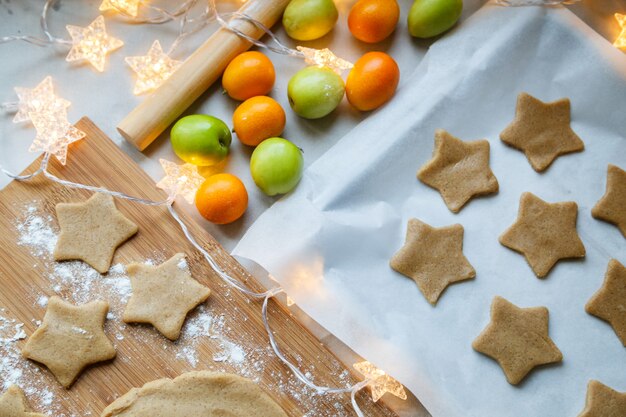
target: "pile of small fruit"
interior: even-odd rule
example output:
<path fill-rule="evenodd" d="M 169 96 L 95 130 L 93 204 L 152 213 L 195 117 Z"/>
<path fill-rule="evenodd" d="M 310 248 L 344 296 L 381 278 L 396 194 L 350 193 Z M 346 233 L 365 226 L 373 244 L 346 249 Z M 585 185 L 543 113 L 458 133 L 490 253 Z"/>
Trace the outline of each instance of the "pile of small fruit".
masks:
<path fill-rule="evenodd" d="M 258 51 L 248 51 L 239 55 L 229 63 L 221 79 L 224 92 L 233 99 L 242 102 L 234 112 L 232 121 L 233 131 L 244 145 L 255 147 L 250 160 L 250 171 L 255 184 L 268 196 L 288 193 L 297 185 L 301 177 L 304 163 L 301 149 L 281 136 L 286 124 L 285 112 L 279 103 L 267 95 L 273 87 L 275 80 L 275 69 L 269 58 Z M 356 61 L 345 82 L 335 70 L 326 67 L 310 66 L 299 71 L 289 80 L 288 97 L 291 108 L 299 116 L 308 119 L 317 119 L 326 116 L 336 109 L 345 94 L 350 104 L 359 111 L 371 111 L 383 105 L 393 97 L 399 81 L 400 74 L 398 66 L 392 57 L 382 52 L 368 52 Z M 221 120 L 209 115 L 196 114 L 184 117 L 177 121 L 171 131 L 171 141 L 174 152 L 184 161 L 199 166 L 213 166 L 224 160 L 229 152 L 232 137 L 230 128 Z M 196 207 L 207 220 L 217 224 L 231 223 L 243 215 L 248 205 L 248 195 L 244 184 L 233 174 L 221 173 L 209 177 L 198 190 L 196 197 Z M 302 41 L 317 39 L 329 33 L 337 23 L 338 13 L 333 0 L 292 0 L 284 12 L 283 23 L 286 32 L 291 38 Z M 397 0 L 359 0 L 353 6 L 348 17 L 348 27 L 355 38 L 368 43 L 377 43 L 387 38 L 395 30 L 400 14 Z M 408 17 L 409 32 L 416 37 L 430 37 L 439 35 L 453 26 L 460 16 L 463 0 L 415 0 Z"/>

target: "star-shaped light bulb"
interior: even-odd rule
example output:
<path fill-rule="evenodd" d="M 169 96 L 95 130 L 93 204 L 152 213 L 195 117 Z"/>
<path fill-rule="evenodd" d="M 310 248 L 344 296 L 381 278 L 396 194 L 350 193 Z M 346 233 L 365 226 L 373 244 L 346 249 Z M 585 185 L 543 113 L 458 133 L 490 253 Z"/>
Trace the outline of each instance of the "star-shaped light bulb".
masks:
<path fill-rule="evenodd" d="M 199 173 L 195 165 L 187 163 L 180 165 L 163 159 L 158 160 L 166 174 L 156 185 L 167 193 L 169 197 L 182 196 L 190 205 L 194 202 L 196 191 L 205 180 Z"/>
<path fill-rule="evenodd" d="M 140 0 L 103 0 L 99 8 L 100 11 L 105 11 L 112 10 L 124 13 L 133 17 L 137 17 L 138 13 L 139 6 Z"/>
<path fill-rule="evenodd" d="M 122 41 L 107 34 L 103 16 L 99 16 L 88 26 L 83 28 L 78 26 L 68 25 L 66 27 L 72 39 L 72 47 L 66 58 L 67 62 L 82 61 L 88 61 L 98 72 L 103 72 L 106 59 L 106 55 L 110 52 L 119 48 L 123 45 Z"/>
<path fill-rule="evenodd" d="M 85 137 L 85 133 L 76 128 L 68 122 L 66 113 L 63 109 L 62 111 L 42 113 L 30 113 L 29 115 L 37 132 L 36 138 L 29 149 L 30 152 L 44 152 L 55 156 L 61 164 L 65 165 L 66 161 L 68 146 L 72 143 L 77 141 Z"/>
<path fill-rule="evenodd" d="M 137 76 L 137 80 L 134 88 L 133 93 L 137 95 L 156 89 L 168 78 L 169 78 L 183 62 L 171 59 L 167 54 L 163 52 L 160 42 L 157 39 L 152 45 L 147 55 L 130 57 L 125 58 L 126 63 L 133 69 Z"/>
<path fill-rule="evenodd" d="M 615 47 L 622 49 L 626 48 L 626 15 L 618 13 L 615 13 L 615 18 L 620 26 L 622 30 L 612 45 L 617 46 Z"/>
<path fill-rule="evenodd" d="M 356 363 L 353 366 L 358 372 L 364 375 L 365 379 L 371 381 L 369 384 L 373 401 L 377 402 L 385 393 L 389 393 L 401 399 L 406 400 L 407 396 L 402 384 L 392 378 L 383 371 L 373 365 L 367 361 Z"/>
<path fill-rule="evenodd" d="M 19 87 L 15 87 L 15 91 L 19 99 L 17 115 L 13 118 L 13 123 L 18 123 L 30 120 L 29 114 L 34 113 L 38 114 L 42 113 L 64 111 L 69 107 L 70 102 L 61 98 L 57 97 L 54 93 L 52 78 L 48 75 L 42 82 L 32 89 Z"/>
<path fill-rule="evenodd" d="M 314 65 L 320 67 L 328 67 L 338 74 L 341 74 L 342 71 L 353 67 L 352 63 L 336 56 L 334 53 L 327 48 L 322 49 L 306 48 L 308 47 L 297 46 L 297 50 L 303 54 L 305 62 L 310 65 Z"/>

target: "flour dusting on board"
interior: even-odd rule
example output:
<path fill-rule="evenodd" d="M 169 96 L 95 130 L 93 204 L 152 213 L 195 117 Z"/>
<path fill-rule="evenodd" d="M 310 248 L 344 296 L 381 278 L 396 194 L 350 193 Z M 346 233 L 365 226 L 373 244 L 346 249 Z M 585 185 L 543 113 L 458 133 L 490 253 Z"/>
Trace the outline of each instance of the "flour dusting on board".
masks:
<path fill-rule="evenodd" d="M 118 263 L 113 265 L 106 274 L 100 274 L 82 261 L 54 262 L 52 255 L 57 241 L 58 231 L 55 220 L 51 214 L 45 213 L 34 202 L 24 208 L 24 215 L 15 225 L 18 235 L 17 244 L 28 248 L 35 257 L 41 260 L 42 273 L 47 279 L 48 288 L 41 294 L 32 294 L 33 302 L 43 315 L 50 296 L 56 295 L 72 303 L 81 304 L 96 300 L 108 300 L 110 308 L 104 330 L 113 343 L 121 347 L 128 338 L 159 350 L 159 357 L 185 364 L 185 370 L 204 369 L 220 372 L 232 372 L 259 382 L 264 374 L 270 373 L 272 379 L 267 388 L 281 396 L 289 396 L 308 412 L 304 417 L 321 416 L 326 400 L 301 384 L 287 371 L 268 370 L 267 365 L 275 357 L 269 346 L 254 348 L 247 347 L 250 341 L 240 325 L 249 319 L 235 307 L 231 311 L 219 313 L 211 310 L 210 301 L 201 305 L 189 314 L 178 341 L 171 343 L 150 326 L 127 325 L 121 320 L 124 309 L 133 292 L 125 265 Z M 4 316 L 6 311 L 0 308 L 0 377 L 5 389 L 11 384 L 18 384 L 26 393 L 34 409 L 55 417 L 76 417 L 87 415 L 97 415 L 97 410 L 76 410 L 74 414 L 65 414 L 59 411 L 59 404 L 69 398 L 47 371 L 22 358 L 19 345 L 27 336 L 22 324 Z M 157 266 L 167 259 L 164 253 L 152 253 L 150 257 L 137 261 Z M 211 289 L 231 299 L 230 288 L 221 282 L 214 282 Z M 347 387 L 351 382 L 348 374 L 337 362 L 335 366 L 340 380 Z M 337 417 L 351 415 L 343 403 L 335 403 Z M 118 361 L 134 361 L 132 355 L 118 355 Z M 177 266 L 182 269 L 190 268 L 186 260 L 182 259 Z M 33 317 L 33 328 L 41 323 Z M 228 323 L 240 323 L 233 329 Z M 311 367 L 305 372 L 314 373 L 315 369 Z"/>

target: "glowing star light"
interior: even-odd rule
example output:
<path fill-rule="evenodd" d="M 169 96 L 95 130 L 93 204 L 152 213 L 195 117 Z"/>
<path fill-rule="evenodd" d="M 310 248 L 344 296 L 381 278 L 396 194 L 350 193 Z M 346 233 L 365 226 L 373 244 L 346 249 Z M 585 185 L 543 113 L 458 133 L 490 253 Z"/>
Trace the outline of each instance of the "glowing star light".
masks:
<path fill-rule="evenodd" d="M 103 1 L 99 8 L 100 11 L 106 11 L 110 10 L 119 11 L 129 15 L 133 17 L 137 17 L 138 13 L 139 6 L 140 0 L 103 0 Z"/>
<path fill-rule="evenodd" d="M 179 194 L 191 205 L 194 201 L 196 192 L 205 179 L 199 174 L 196 166 L 188 163 L 181 165 L 162 159 L 159 161 L 166 175 L 157 183 L 157 187 L 163 189 L 171 198 Z"/>
<path fill-rule="evenodd" d="M 350 62 L 338 57 L 331 51 L 327 48 L 321 49 L 316 49 L 299 46 L 296 48 L 303 54 L 305 62 L 310 65 L 315 65 L 319 67 L 327 67 L 339 74 L 344 70 L 353 68 L 353 64 Z"/>
<path fill-rule="evenodd" d="M 616 48 L 625 49 L 626 47 L 626 15 L 618 13 L 615 13 L 615 17 L 617 21 L 621 28 L 621 32 L 613 44 Z"/>
<path fill-rule="evenodd" d="M 368 385 L 371 389 L 372 401 L 377 402 L 385 393 L 389 393 L 406 401 L 407 397 L 403 385 L 367 361 L 364 362 L 356 363 L 353 366 L 358 372 L 364 375 L 365 379 L 371 381 Z"/>
<path fill-rule="evenodd" d="M 100 72 L 104 71 L 105 60 L 108 53 L 119 48 L 123 45 L 122 41 L 107 34 L 103 16 L 99 16 L 88 26 L 83 28 L 78 26 L 68 25 L 66 27 L 72 39 L 72 47 L 66 58 L 67 62 L 82 61 L 88 61 L 94 68 Z"/>
<path fill-rule="evenodd" d="M 32 89 L 19 87 L 15 87 L 15 91 L 19 99 L 18 110 L 13 120 L 14 124 L 30 120 L 29 113 L 36 113 L 65 111 L 70 104 L 70 102 L 56 96 L 53 90 L 52 78 L 48 76 L 38 85 Z"/>
<path fill-rule="evenodd" d="M 68 145 L 85 137 L 85 133 L 76 128 L 69 123 L 65 111 L 56 111 L 58 112 L 34 113 L 29 114 L 37 133 L 36 137 L 29 149 L 30 152 L 44 152 L 55 156 L 61 164 L 65 165 L 66 161 Z"/>
<path fill-rule="evenodd" d="M 168 78 L 172 75 L 177 68 L 183 63 L 172 59 L 168 55 L 164 53 L 158 39 L 152 45 L 147 55 L 130 57 L 125 58 L 126 63 L 130 66 L 137 75 L 137 80 L 134 88 L 133 93 L 137 95 L 156 89 Z"/>

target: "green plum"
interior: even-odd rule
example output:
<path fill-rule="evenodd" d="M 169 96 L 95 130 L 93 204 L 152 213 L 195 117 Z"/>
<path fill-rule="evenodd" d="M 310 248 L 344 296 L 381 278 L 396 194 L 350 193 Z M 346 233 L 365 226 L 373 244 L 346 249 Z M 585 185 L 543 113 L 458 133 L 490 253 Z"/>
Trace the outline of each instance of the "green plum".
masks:
<path fill-rule="evenodd" d="M 199 114 L 186 116 L 177 121 L 171 130 L 171 141 L 173 149 L 177 156 L 186 162 L 199 166 L 212 166 L 224 160 L 228 154 L 232 138 L 231 132 L 227 125 L 219 119 L 212 116 Z"/>
<path fill-rule="evenodd" d="M 256 147 L 252 154 L 250 162 L 250 168 L 252 177 L 256 185 L 266 194 L 270 196 L 287 193 L 293 189 L 299 182 L 302 174 L 303 166 L 303 159 L 302 152 L 297 146 L 285 139 L 278 137 L 274 137 L 265 140 Z"/>
<path fill-rule="evenodd" d="M 422 38 L 430 38 L 442 34 L 451 28 L 460 18 L 463 6 L 463 0 L 415 0 L 409 12 L 408 19 L 408 26 L 410 34 L 415 37 Z"/>
<path fill-rule="evenodd" d="M 314 40 L 324 36 L 332 30 L 338 18 L 338 12 L 333 0 L 292 0 L 286 8 L 282 18 L 283 25 L 287 33 L 291 38 L 302 41 Z"/>
<path fill-rule="evenodd" d="M 288 94 L 289 102 L 293 110 L 300 116 L 309 119 L 315 119 L 323 117 L 332 112 L 340 103 L 344 95 L 345 89 L 345 85 L 342 78 L 332 70 L 326 67 L 322 68 L 311 66 L 313 67 L 307 67 L 297 72 L 290 80 L 288 84 Z"/>

